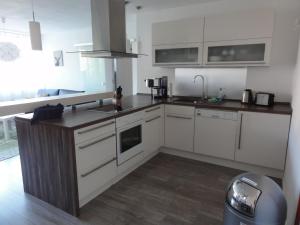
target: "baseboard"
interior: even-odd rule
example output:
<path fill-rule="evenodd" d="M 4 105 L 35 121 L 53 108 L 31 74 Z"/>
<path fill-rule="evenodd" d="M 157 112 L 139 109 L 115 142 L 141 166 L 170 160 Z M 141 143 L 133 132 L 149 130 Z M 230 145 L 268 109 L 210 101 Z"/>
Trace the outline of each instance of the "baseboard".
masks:
<path fill-rule="evenodd" d="M 186 158 L 200 161 L 208 163 L 222 166 L 240 170 L 244 171 L 258 173 L 256 174 L 266 175 L 282 179 L 284 174 L 284 171 L 268 168 L 241 163 L 234 161 L 228 160 L 212 157 L 207 156 L 190 152 L 188 152 L 180 150 L 170 149 L 171 148 L 162 147 L 160 150 L 161 152 Z"/>

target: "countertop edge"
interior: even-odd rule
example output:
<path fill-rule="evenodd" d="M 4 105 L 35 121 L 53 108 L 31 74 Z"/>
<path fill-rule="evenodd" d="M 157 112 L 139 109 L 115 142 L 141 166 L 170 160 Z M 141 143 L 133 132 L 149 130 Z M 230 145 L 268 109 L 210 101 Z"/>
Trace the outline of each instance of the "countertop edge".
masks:
<path fill-rule="evenodd" d="M 197 109 L 210 109 L 215 110 L 234 111 L 239 112 L 237 111 L 247 112 L 268 113 L 272 114 L 291 115 L 293 111 L 291 107 L 290 103 L 274 103 L 278 106 L 282 105 L 283 106 L 290 107 L 290 110 L 283 110 L 271 108 L 267 109 L 262 107 L 261 109 L 257 108 L 251 108 L 251 106 L 248 108 L 242 108 L 226 106 L 223 106 L 219 104 L 213 105 L 215 104 L 205 105 L 198 105 L 191 103 L 182 103 L 168 102 L 168 100 L 162 100 L 159 102 L 154 102 L 147 105 L 127 110 L 127 111 L 117 113 L 113 114 L 107 114 L 107 117 L 102 118 L 93 120 L 86 123 L 75 126 L 67 126 L 63 124 L 59 124 L 52 120 L 38 122 L 37 124 L 46 125 L 65 129 L 74 130 L 81 129 L 81 128 L 89 126 L 109 120 L 118 118 L 153 107 L 157 105 L 176 105 L 181 106 L 194 107 Z M 22 122 L 31 122 L 30 118 L 25 118 L 21 116 L 16 116 L 15 120 Z"/>

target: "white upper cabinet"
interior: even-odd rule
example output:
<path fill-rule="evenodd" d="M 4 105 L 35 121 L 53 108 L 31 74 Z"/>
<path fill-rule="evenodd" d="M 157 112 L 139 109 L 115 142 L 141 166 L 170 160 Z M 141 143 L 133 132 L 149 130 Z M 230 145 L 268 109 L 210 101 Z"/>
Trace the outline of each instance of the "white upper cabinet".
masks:
<path fill-rule="evenodd" d="M 190 43 L 203 43 L 204 18 L 191 18 L 173 21 L 154 23 L 152 27 L 152 37 L 153 45 L 166 45 Z"/>
<path fill-rule="evenodd" d="M 207 42 L 230 41 L 231 40 L 256 39 L 265 38 L 272 38 L 274 25 L 274 14 L 272 10 L 257 10 L 253 11 L 241 12 L 236 12 L 228 14 L 222 15 L 214 15 L 205 17 L 205 24 L 204 41 Z"/>
<path fill-rule="evenodd" d="M 152 27 L 152 41 L 153 48 L 152 57 L 154 66 L 166 66 L 170 67 L 178 65 L 198 65 L 202 64 L 203 44 L 204 18 L 189 18 L 185 19 L 173 21 L 154 23 Z"/>
<path fill-rule="evenodd" d="M 274 25 L 274 14 L 272 10 L 254 10 L 256 11 L 238 12 L 232 13 L 230 14 L 209 16 L 205 18 L 204 45 L 204 53 L 203 64 L 209 66 L 255 66 L 268 66 L 270 61 L 272 37 Z"/>

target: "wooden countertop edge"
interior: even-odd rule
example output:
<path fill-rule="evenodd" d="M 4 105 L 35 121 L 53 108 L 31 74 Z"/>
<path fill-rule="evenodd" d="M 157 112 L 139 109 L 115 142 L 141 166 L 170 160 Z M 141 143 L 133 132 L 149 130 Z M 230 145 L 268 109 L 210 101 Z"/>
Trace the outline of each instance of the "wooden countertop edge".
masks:
<path fill-rule="evenodd" d="M 52 126 L 66 129 L 75 130 L 79 129 L 109 120 L 118 118 L 124 116 L 150 108 L 154 106 L 163 104 L 168 105 L 172 105 L 187 106 L 194 107 L 197 109 L 212 109 L 216 110 L 233 111 L 254 112 L 263 113 L 277 114 L 286 115 L 292 115 L 292 109 L 290 110 L 275 110 L 272 108 L 265 110 L 267 109 L 261 109 L 253 108 L 255 109 L 248 108 L 228 107 L 220 105 L 197 105 L 190 103 L 183 103 L 165 102 L 161 102 L 153 103 L 146 106 L 141 107 L 114 114 L 108 114 L 107 117 L 88 122 L 84 124 L 70 127 L 58 124 L 52 123 L 54 122 L 50 120 L 48 121 L 40 121 L 39 124 Z M 17 117 L 15 119 L 16 121 L 27 122 L 27 123 L 31 121 L 29 118 Z M 290 104 L 288 103 L 277 103 L 274 105 L 290 106 Z"/>

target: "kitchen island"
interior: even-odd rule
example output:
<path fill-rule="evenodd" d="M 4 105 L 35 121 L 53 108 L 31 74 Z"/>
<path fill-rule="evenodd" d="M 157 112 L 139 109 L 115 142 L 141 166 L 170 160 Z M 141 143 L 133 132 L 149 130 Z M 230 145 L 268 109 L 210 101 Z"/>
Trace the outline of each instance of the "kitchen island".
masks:
<path fill-rule="evenodd" d="M 107 105 L 100 106 L 95 103 L 78 106 L 76 110 L 66 110 L 61 119 L 45 121 L 41 121 L 37 124 L 31 125 L 32 114 L 21 115 L 16 118 L 16 122 L 20 152 L 24 187 L 24 191 L 73 215 L 78 216 L 82 206 L 94 197 L 101 193 L 134 169 L 155 155 L 160 147 L 165 145 L 164 131 L 165 127 L 165 112 L 164 106 L 178 106 L 180 110 L 188 109 L 192 119 L 197 109 L 204 109 L 237 112 L 245 112 L 266 113 L 290 116 L 292 112 L 291 105 L 277 103 L 272 107 L 263 107 L 243 105 L 238 101 L 227 100 L 217 104 L 196 102 L 176 98 L 163 100 L 152 100 L 149 95 L 137 95 L 123 98 L 121 104 L 121 111 L 102 111 Z M 129 124 L 140 120 L 141 131 L 144 141 L 140 141 L 139 145 L 140 152 L 145 151 L 155 142 L 150 154 L 145 155 L 135 154 L 123 163 L 118 163 L 118 139 L 120 139 L 119 129 L 123 128 L 123 123 Z M 181 119 L 177 114 L 173 119 Z M 156 136 L 153 140 L 145 139 Z"/>

